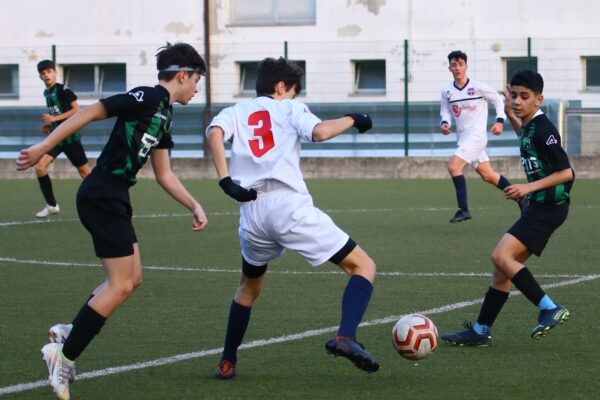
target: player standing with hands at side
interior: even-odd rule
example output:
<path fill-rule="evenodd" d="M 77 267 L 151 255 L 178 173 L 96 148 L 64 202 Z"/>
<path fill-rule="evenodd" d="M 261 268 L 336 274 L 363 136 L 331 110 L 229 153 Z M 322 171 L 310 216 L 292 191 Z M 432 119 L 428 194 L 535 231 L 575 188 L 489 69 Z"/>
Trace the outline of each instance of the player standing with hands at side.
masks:
<path fill-rule="evenodd" d="M 455 188 L 458 210 L 450 220 L 452 224 L 472 219 L 468 206 L 466 182 L 462 170 L 469 163 L 485 182 L 492 184 L 502 190 L 511 184 L 505 177 L 499 174 L 492 169 L 489 158 L 485 151 L 487 144 L 487 133 L 488 101 L 496 108 L 496 121 L 490 131 L 495 135 L 501 135 L 505 118 L 503 97 L 487 84 L 469 79 L 467 75 L 468 66 L 467 61 L 467 55 L 459 50 L 448 53 L 449 69 L 453 76 L 454 80 L 443 88 L 441 95 L 441 121 L 440 126 L 441 132 L 445 135 L 451 134 L 452 116 L 456 122 L 456 131 L 458 147 L 447 166 Z"/>
<path fill-rule="evenodd" d="M 376 271 L 376 264 L 363 250 L 324 213 L 314 206 L 300 170 L 300 141 L 318 142 L 330 139 L 354 126 L 362 133 L 372 127 L 371 118 L 365 114 L 351 114 L 338 119 L 322 121 L 310 112 L 306 105 L 293 99 L 301 92 L 301 78 L 304 71 L 294 63 L 282 58 L 267 58 L 260 63 L 256 85 L 257 97 L 225 109 L 213 120 L 206 130 L 221 188 L 230 196 L 241 203 L 239 233 L 242 256 L 242 278 L 230 308 L 223 353 L 215 374 L 218 379 L 229 379 L 235 376 L 238 349 L 248 326 L 252 306 L 262 290 L 268 262 L 283 254 L 287 248 L 297 252 L 314 267 L 329 261 L 337 265 L 350 276 L 342 298 L 342 310 L 341 321 L 337 336 L 328 340 L 325 346 L 328 353 L 348 358 L 359 368 L 368 372 L 376 372 L 380 365 L 356 340 L 356 331 L 371 298 Z M 223 140 L 232 141 L 230 175 L 224 151 Z"/>
<path fill-rule="evenodd" d="M 157 54 L 157 64 L 159 84 L 153 87 L 137 87 L 128 92 L 104 99 L 80 111 L 61 125 L 41 143 L 22 150 L 17 161 L 18 170 L 23 170 L 32 166 L 55 144 L 94 120 L 118 117 L 108 141 L 101 153 L 93 170 L 84 180 L 77 194 L 77 210 L 82 223 L 91 234 L 96 254 L 101 260 L 107 280 L 99 285 L 70 324 L 57 324 L 48 331 L 50 343 L 43 347 L 42 353 L 49 371 L 51 385 L 59 399 L 70 399 L 69 382 L 74 379 L 75 361 L 101 329 L 109 316 L 142 284 L 142 267 L 139 247 L 132 221 L 132 211 L 128 189 L 136 183 L 136 174 L 149 157 L 157 182 L 174 199 L 192 212 L 192 231 L 202 231 L 208 222 L 202 208 L 172 172 L 168 150 L 173 147 L 171 132 L 174 101 L 186 106 L 198 90 L 198 82 L 207 70 L 204 61 L 192 46 L 184 43 L 164 46 Z"/>
<path fill-rule="evenodd" d="M 494 267 L 491 285 L 485 295 L 476 324 L 464 323 L 468 330 L 442 335 L 442 339 L 451 344 L 462 346 L 486 346 L 492 343 L 491 328 L 507 299 L 513 284 L 539 311 L 537 323 L 530 335 L 534 339 L 542 338 L 556 326 L 565 322 L 571 316 L 567 309 L 557 304 L 545 293 L 529 270 L 524 264 L 532 254 L 540 256 L 553 232 L 565 222 L 569 210 L 570 192 L 575 177 L 567 155 L 561 145 L 561 139 L 557 130 L 540 108 L 543 101 L 543 78 L 539 73 L 529 70 L 520 70 L 512 77 L 509 90 L 512 107 L 508 114 L 511 124 L 518 133 L 521 159 L 528 183 L 510 185 L 504 189 L 506 197 L 513 200 L 525 197 L 529 198 L 529 204 L 523 211 L 522 215 L 503 236 L 492 253 Z"/>

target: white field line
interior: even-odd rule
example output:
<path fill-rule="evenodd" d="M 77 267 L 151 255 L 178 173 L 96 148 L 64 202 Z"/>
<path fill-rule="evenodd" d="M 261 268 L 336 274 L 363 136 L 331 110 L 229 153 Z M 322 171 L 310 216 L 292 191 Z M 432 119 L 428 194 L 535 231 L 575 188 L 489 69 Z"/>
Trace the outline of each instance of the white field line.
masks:
<path fill-rule="evenodd" d="M 208 356 L 221 354 L 223 347 L 176 355 L 143 362 L 81 373 L 76 376 L 78 381 L 154 367 L 162 366 L 192 359 L 203 358 Z M 247 349 L 294 341 L 329 333 L 335 332 L 338 326 L 311 330 L 289 335 L 266 339 L 260 339 L 242 344 L 239 349 Z M 459 302 L 425 310 L 414 311 L 426 315 L 433 315 L 452 311 L 483 303 L 483 297 L 472 300 Z M 22 392 L 48 385 L 48 380 L 39 380 L 33 382 L 23 383 L 0 388 L 0 395 Z M 600 275 L 588 275 L 582 277 L 546 285 L 542 288 L 548 289 L 571 285 L 594 280 L 600 278 Z M 390 316 L 361 323 L 359 326 L 363 327 L 380 325 L 398 321 L 405 314 Z M 521 293 L 513 290 L 510 295 L 515 296 Z"/>
<path fill-rule="evenodd" d="M 458 272 L 454 273 L 440 272 L 386 272 L 378 271 L 376 276 L 381 277 L 388 276 L 392 277 L 396 276 L 401 277 L 491 277 L 491 273 L 485 272 Z M 101 264 L 95 263 L 83 263 L 41 260 L 25 260 L 8 257 L 0 257 L 0 263 L 8 263 L 50 266 L 73 267 L 84 267 L 101 268 Z M 233 273 L 237 274 L 241 273 L 241 269 L 229 269 L 217 267 L 200 268 L 167 266 L 143 266 L 144 270 L 168 271 L 185 272 L 212 273 Z M 279 270 L 272 268 L 267 271 L 270 275 L 274 274 L 291 275 L 345 275 L 344 271 L 299 271 Z M 539 278 L 580 278 L 590 275 L 572 274 L 535 274 Z"/>

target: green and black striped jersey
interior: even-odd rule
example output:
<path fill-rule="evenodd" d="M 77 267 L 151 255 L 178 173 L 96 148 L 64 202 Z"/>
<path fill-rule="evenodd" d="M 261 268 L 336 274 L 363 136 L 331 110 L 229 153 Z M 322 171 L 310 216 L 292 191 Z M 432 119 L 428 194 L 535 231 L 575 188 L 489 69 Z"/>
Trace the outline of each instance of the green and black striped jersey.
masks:
<path fill-rule="evenodd" d="M 56 82 L 55 85 L 48 89 L 48 88 L 44 91 L 44 95 L 49 114 L 53 116 L 62 114 L 72 109 L 71 103 L 77 100 L 77 97 L 74 92 L 64 85 Z M 75 141 L 80 141 L 80 132 L 76 132 L 63 140 L 56 146 L 61 146 L 64 144 L 69 144 Z M 51 130 L 57 129 L 55 128 L 64 121 L 57 122 L 53 122 L 51 126 Z"/>
<path fill-rule="evenodd" d="M 538 111 L 530 122 L 521 128 L 519 138 L 521 161 L 529 183 L 545 178 L 555 172 L 571 168 L 567 155 L 561 145 L 561 138 L 556 128 L 543 112 Z M 569 202 L 571 189 L 573 181 L 571 181 L 528 194 L 529 201 L 535 203 L 554 204 L 558 205 Z"/>
<path fill-rule="evenodd" d="M 118 117 L 113 130 L 97 161 L 96 167 L 99 171 L 106 172 L 119 177 L 126 181 L 131 185 L 136 183 L 136 174 L 147 160 L 154 148 L 168 149 L 174 146 L 171 136 L 172 118 L 173 109 L 169 102 L 171 94 L 163 87 L 159 85 L 152 87 L 137 87 L 126 93 L 113 96 L 100 100 L 106 109 L 108 117 Z"/>

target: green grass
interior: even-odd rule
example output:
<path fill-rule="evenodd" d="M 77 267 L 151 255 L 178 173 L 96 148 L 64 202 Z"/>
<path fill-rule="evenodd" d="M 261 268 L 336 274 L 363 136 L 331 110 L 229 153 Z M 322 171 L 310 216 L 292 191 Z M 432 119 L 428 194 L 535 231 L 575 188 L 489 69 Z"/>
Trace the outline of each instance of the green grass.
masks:
<path fill-rule="evenodd" d="M 576 276 L 593 275 L 591 280 L 548 289 L 549 295 L 571 310 L 572 320 L 539 342 L 528 338 L 538 312 L 523 296 L 511 297 L 493 328 L 494 346 L 487 348 L 455 348 L 441 344 L 432 356 L 418 363 L 406 361 L 392 350 L 390 335 L 392 322 L 360 328 L 358 337 L 381 362 L 381 371 L 368 376 L 346 361 L 325 355 L 324 344 L 330 333 L 240 350 L 237 379 L 224 382 L 212 378 L 218 355 L 208 355 L 174 363 L 80 380 L 70 387 L 75 399 L 383 399 L 400 398 L 423 399 L 591 399 L 600 391 L 596 342 L 600 328 L 595 318 L 600 287 L 598 240 L 598 180 L 578 180 L 574 185 L 571 211 L 566 223 L 555 233 L 541 258 L 532 257 L 527 264 L 543 285 L 567 281 Z M 327 211 L 376 261 L 380 273 L 365 322 L 482 298 L 489 284 L 488 276 L 456 276 L 455 273 L 490 273 L 490 254 L 500 237 L 519 215 L 515 203 L 504 200 L 500 192 L 478 180 L 468 180 L 472 220 L 455 226 L 447 222 L 454 212 L 454 193 L 450 180 L 308 180 L 317 207 Z M 214 181 L 188 181 L 184 182 L 203 204 L 210 224 L 204 233 L 192 233 L 188 214 L 153 182 L 143 180 L 131 190 L 136 227 L 145 269 L 143 286 L 109 320 L 102 331 L 78 360 L 79 374 L 222 347 L 229 304 L 239 280 L 240 257 L 237 233 L 238 207 L 223 194 Z M 104 278 L 88 234 L 77 219 L 74 202 L 79 180 L 53 181 L 62 212 L 46 223 L 35 223 L 33 215 L 44 203 L 34 180 L 3 180 L 0 201 L 0 344 L 0 393 L 8 387 L 46 379 L 47 371 L 39 352 L 50 324 L 70 321 L 94 287 Z M 289 253 L 270 264 L 265 287 L 254 308 L 246 342 L 273 338 L 336 326 L 339 322 L 340 297 L 347 279 L 331 263 L 314 270 L 295 253 Z M 460 329 L 463 320 L 475 320 L 480 305 L 430 315 L 441 332 Z M 53 399 L 51 388 L 43 386 L 0 396 L 13 399 Z M 152 267 L 178 267 L 189 270 L 157 269 Z M 420 275 L 416 273 L 447 273 L 451 275 Z"/>

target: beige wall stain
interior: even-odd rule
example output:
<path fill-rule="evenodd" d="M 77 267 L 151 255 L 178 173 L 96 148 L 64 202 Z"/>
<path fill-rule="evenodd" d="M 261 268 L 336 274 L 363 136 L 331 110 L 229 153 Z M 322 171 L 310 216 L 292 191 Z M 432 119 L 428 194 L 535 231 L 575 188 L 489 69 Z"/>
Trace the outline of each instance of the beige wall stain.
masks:
<path fill-rule="evenodd" d="M 35 35 L 35 37 L 40 38 L 54 37 L 54 34 L 52 33 L 47 33 L 43 31 L 39 30 Z"/>
<path fill-rule="evenodd" d="M 347 6 L 354 4 L 362 5 L 366 7 L 369 12 L 375 14 L 373 15 L 378 15 L 381 7 L 387 4 L 387 0 L 347 0 Z"/>
<path fill-rule="evenodd" d="M 362 30 L 359 25 L 346 25 L 346 26 L 338 28 L 338 36 L 354 37 L 359 35 Z"/>
<path fill-rule="evenodd" d="M 166 25 L 165 26 L 164 31 L 168 33 L 174 33 L 177 35 L 190 33 L 193 27 L 193 24 L 188 25 L 190 26 L 186 26 L 181 22 L 171 22 Z"/>

